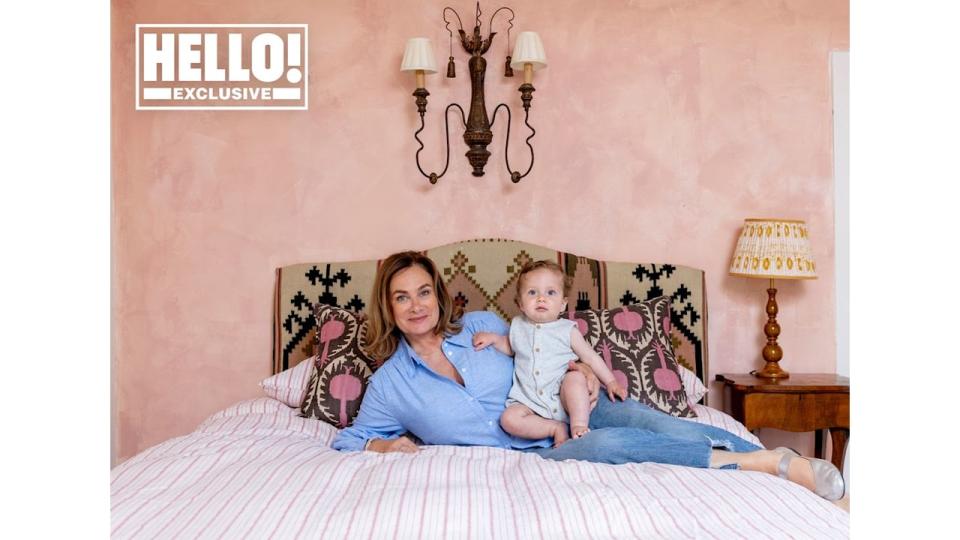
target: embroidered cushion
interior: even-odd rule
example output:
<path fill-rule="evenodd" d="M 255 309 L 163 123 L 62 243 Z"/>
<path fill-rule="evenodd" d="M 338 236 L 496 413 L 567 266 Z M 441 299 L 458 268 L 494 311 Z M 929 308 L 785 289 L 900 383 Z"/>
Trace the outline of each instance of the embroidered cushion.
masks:
<path fill-rule="evenodd" d="M 319 419 L 340 428 L 349 426 L 358 412 L 369 378 L 380 365 L 366 354 L 363 349 L 367 328 L 366 322 L 350 311 L 323 304 L 317 303 L 314 308 L 317 331 L 315 343 L 317 353 L 313 358 L 314 366 L 300 408 L 302 417 Z"/>
<path fill-rule="evenodd" d="M 601 357 L 620 383 L 627 388 L 630 397 L 659 410 L 675 416 L 686 417 L 695 416 L 683 386 L 670 338 L 670 296 L 661 296 L 636 304 L 611 309 L 570 311 L 561 316 L 575 321 L 585 339 Z"/>

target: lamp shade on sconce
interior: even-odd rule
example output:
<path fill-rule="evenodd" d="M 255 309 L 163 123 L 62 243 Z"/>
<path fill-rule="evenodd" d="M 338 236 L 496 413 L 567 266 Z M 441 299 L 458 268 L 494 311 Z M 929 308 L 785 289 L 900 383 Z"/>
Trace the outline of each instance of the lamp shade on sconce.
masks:
<path fill-rule="evenodd" d="M 537 32 L 525 31 L 520 33 L 516 40 L 515 45 L 511 59 L 511 67 L 515 69 L 523 69 L 524 64 L 531 64 L 534 70 L 538 70 L 547 67 L 547 61 L 542 42 Z"/>
<path fill-rule="evenodd" d="M 815 264 L 805 222 L 798 220 L 766 219 L 746 219 L 730 264 L 729 272 L 733 275 L 758 278 L 795 279 L 813 279 L 817 277 Z"/>
<path fill-rule="evenodd" d="M 428 74 L 436 73 L 437 69 L 433 50 L 431 42 L 429 38 L 417 37 L 408 40 L 405 49 L 401 65 L 401 71 L 422 71 Z"/>

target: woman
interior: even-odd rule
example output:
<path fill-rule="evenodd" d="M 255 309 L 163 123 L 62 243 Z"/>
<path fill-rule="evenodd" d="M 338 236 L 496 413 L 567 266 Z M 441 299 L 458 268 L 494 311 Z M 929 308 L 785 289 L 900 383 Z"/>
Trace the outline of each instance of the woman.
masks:
<path fill-rule="evenodd" d="M 650 462 L 706 468 L 736 468 L 775 474 L 811 489 L 824 498 L 835 501 L 844 495 L 844 482 L 838 470 L 828 461 L 801 457 L 790 449 L 765 450 L 719 428 L 678 419 L 631 400 L 615 403 L 597 390 L 597 380 L 587 366 L 575 365 L 590 381 L 591 393 L 599 402 L 590 417 L 588 434 L 553 448 L 551 439 L 531 440 L 510 436 L 498 425 L 513 378 L 513 359 L 490 347 L 476 351 L 471 341 L 474 332 L 508 333 L 508 325 L 491 312 L 472 312 L 460 316 L 433 262 L 417 252 L 401 252 L 388 257 L 378 269 L 369 311 L 368 350 L 373 357 L 389 359 L 371 378 L 359 412 L 352 426 L 341 431 L 332 444 L 336 450 L 368 450 L 378 452 L 417 452 L 417 446 L 408 436 L 415 436 L 426 444 L 481 445 L 535 452 L 548 460 L 575 459 L 612 464 Z"/>

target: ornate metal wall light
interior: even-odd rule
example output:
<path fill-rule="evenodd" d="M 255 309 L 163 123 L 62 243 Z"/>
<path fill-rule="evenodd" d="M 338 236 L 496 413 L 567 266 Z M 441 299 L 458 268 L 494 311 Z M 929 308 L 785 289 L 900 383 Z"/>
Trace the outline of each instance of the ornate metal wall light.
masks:
<path fill-rule="evenodd" d="M 455 67 L 453 53 L 453 32 L 450 28 L 452 20 L 447 17 L 453 14 L 459 26 L 460 43 L 465 51 L 471 55 L 468 65 L 471 82 L 471 100 L 469 116 L 465 115 L 461 106 L 453 102 L 447 106 L 445 112 L 446 142 L 446 160 L 444 168 L 439 174 L 432 172 L 428 175 L 421 166 L 419 156 L 424 147 L 419 137 L 425 126 L 424 120 L 429 92 L 425 89 L 425 75 L 437 72 L 431 41 L 427 38 L 411 38 L 407 43 L 400 71 L 415 71 L 417 89 L 413 92 L 422 126 L 415 132 L 415 138 L 420 146 L 415 156 L 418 169 L 433 185 L 448 171 L 450 151 L 448 112 L 455 107 L 460 111 L 465 130 L 463 137 L 469 149 L 465 154 L 473 168 L 472 176 L 484 176 L 484 168 L 491 153 L 486 149 L 493 137 L 491 128 L 501 107 L 505 108 L 508 122 L 504 148 L 505 163 L 514 184 L 532 171 L 534 160 L 533 148 L 530 142 L 536 132 L 529 122 L 529 109 L 535 89 L 532 84 L 533 71 L 547 67 L 547 62 L 539 35 L 534 32 L 521 32 L 517 38 L 512 55 L 507 55 L 504 76 L 513 77 L 513 69 L 523 69 L 524 81 L 519 88 L 525 114 L 524 122 L 531 131 L 525 142 L 530 150 L 530 165 L 524 173 L 511 169 L 508 156 L 511 116 L 509 105 L 500 102 L 494 110 L 492 121 L 488 119 L 484 93 L 485 74 L 487 63 L 483 55 L 489 50 L 496 32 L 492 31 L 494 19 L 502 11 L 509 13 L 507 36 L 508 48 L 515 15 L 511 8 L 502 7 L 495 11 L 488 22 L 488 35 L 485 40 L 481 34 L 481 11 L 477 2 L 475 24 L 472 34 L 468 35 L 464 30 L 459 14 L 450 7 L 443 8 L 443 16 L 450 39 L 450 55 L 447 67 L 447 78 L 455 78 Z"/>

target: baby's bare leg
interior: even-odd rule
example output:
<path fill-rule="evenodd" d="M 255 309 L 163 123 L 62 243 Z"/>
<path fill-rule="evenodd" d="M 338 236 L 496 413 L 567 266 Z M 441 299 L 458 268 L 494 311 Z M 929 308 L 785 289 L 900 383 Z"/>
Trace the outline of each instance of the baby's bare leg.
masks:
<path fill-rule="evenodd" d="M 554 446 L 558 446 L 568 439 L 566 423 L 541 417 L 524 405 L 515 403 L 506 408 L 501 416 L 500 423 L 504 430 L 512 435 L 527 439 L 540 439 L 548 437 L 554 437 Z"/>
<path fill-rule="evenodd" d="M 586 379 L 579 371 L 571 371 L 566 374 L 562 382 L 560 391 L 561 403 L 569 417 L 570 421 L 571 434 L 573 438 L 579 438 L 589 431 L 590 402 Z"/>

